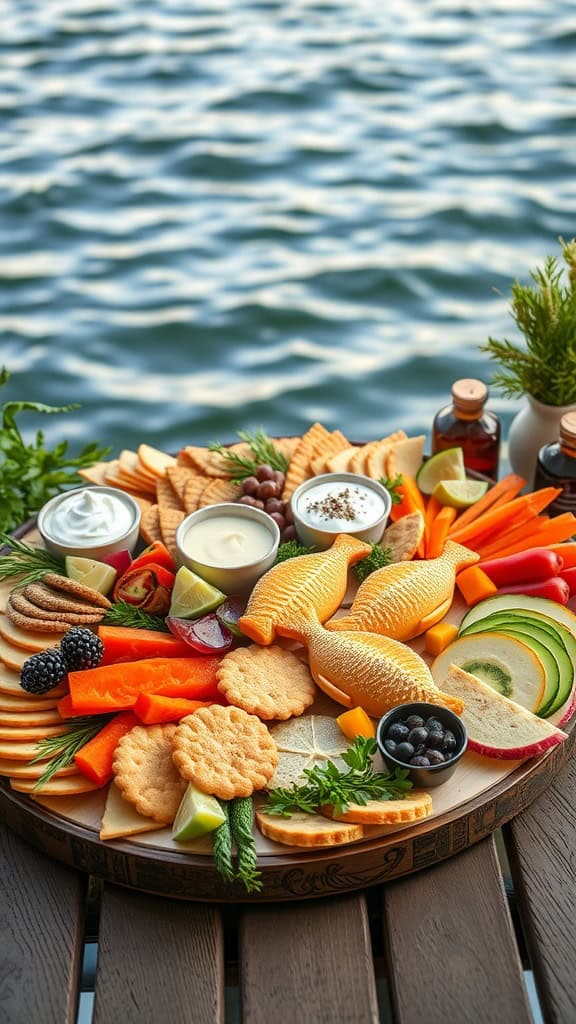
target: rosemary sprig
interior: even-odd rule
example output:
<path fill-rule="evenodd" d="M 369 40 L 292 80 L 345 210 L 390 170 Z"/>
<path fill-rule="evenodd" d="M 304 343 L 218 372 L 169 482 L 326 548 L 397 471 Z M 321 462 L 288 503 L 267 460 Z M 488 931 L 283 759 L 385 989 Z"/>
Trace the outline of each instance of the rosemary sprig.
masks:
<path fill-rule="evenodd" d="M 43 548 L 34 548 L 10 535 L 0 531 L 0 543 L 10 548 L 10 553 L 0 557 L 0 580 L 15 577 L 22 577 L 20 581 L 22 586 L 42 579 L 48 572 L 63 573 L 65 564 L 63 559 Z"/>
<path fill-rule="evenodd" d="M 354 572 L 360 583 L 375 571 L 392 563 L 392 551 L 390 547 L 384 548 L 378 543 L 374 543 L 370 554 L 368 555 L 354 566 Z"/>
<path fill-rule="evenodd" d="M 215 866 L 221 877 L 226 881 L 233 881 L 234 877 L 234 870 L 232 860 L 232 846 L 233 844 L 230 817 L 229 802 L 220 800 L 219 803 L 225 815 L 225 821 L 214 831 L 212 840 L 213 844 L 213 854 Z"/>
<path fill-rule="evenodd" d="M 332 761 L 304 770 L 307 781 L 304 785 L 287 788 L 278 788 L 270 792 L 264 811 L 268 814 L 288 817 L 298 810 L 313 814 L 320 807 L 326 805 L 334 807 L 336 814 L 345 813 L 351 803 L 365 805 L 371 800 L 383 800 L 400 799 L 406 796 L 412 787 L 412 783 L 407 779 L 408 770 L 397 769 L 392 773 L 374 772 L 371 760 L 377 749 L 374 739 L 358 736 L 352 746 L 340 756 L 348 767 L 346 772 L 340 771 Z"/>
<path fill-rule="evenodd" d="M 167 625 L 162 617 L 151 615 L 144 610 L 129 604 L 128 602 L 121 600 L 114 603 L 107 612 L 102 622 L 107 625 L 121 626 L 140 629 L 147 629 L 162 632 L 169 632 Z"/>
<path fill-rule="evenodd" d="M 254 434 L 244 431 L 238 431 L 238 436 L 249 445 L 253 457 L 242 456 L 226 447 L 219 442 L 215 442 L 209 445 L 209 450 L 214 451 L 221 455 L 224 461 L 224 468 L 230 475 L 233 481 L 237 483 L 255 474 L 259 466 L 265 464 L 284 473 L 289 465 L 286 458 L 277 448 L 261 427 Z"/>
<path fill-rule="evenodd" d="M 253 831 L 254 809 L 252 796 L 244 798 L 236 798 L 230 802 L 229 813 L 232 836 L 236 846 L 237 854 L 237 864 L 235 874 L 235 879 L 242 882 L 248 893 L 256 893 L 262 890 L 261 872 L 257 868 L 257 854 Z"/>
<path fill-rule="evenodd" d="M 47 753 L 53 755 L 47 761 L 43 772 L 34 787 L 34 792 L 40 790 L 44 784 L 50 780 L 57 771 L 73 763 L 75 754 L 105 726 L 110 719 L 110 715 L 81 717 L 71 720 L 70 727 L 64 734 L 39 740 L 36 745 L 38 753 L 29 763 L 34 764 L 43 759 Z"/>

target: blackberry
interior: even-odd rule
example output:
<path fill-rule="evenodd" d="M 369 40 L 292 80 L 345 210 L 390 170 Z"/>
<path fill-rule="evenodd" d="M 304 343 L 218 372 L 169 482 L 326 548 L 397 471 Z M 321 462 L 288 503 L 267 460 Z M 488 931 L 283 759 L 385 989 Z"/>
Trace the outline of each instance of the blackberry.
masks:
<path fill-rule="evenodd" d="M 24 662 L 21 672 L 20 683 L 23 689 L 27 692 L 35 694 L 43 694 L 56 687 L 67 673 L 67 667 L 58 648 L 53 648 L 34 654 Z"/>
<path fill-rule="evenodd" d="M 99 637 L 89 629 L 80 627 L 73 627 L 67 631 L 60 642 L 59 649 L 68 671 L 84 670 L 98 666 L 104 655 L 104 647 Z"/>

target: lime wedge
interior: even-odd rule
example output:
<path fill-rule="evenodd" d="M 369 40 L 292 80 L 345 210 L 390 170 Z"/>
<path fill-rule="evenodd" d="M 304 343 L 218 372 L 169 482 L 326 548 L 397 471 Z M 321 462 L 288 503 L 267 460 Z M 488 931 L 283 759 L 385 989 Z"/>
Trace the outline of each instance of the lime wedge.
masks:
<path fill-rule="evenodd" d="M 81 583 L 105 595 L 111 588 L 117 576 L 117 570 L 109 565 L 89 558 L 73 556 L 65 556 L 65 567 L 66 575 L 71 579 Z"/>
<path fill-rule="evenodd" d="M 454 447 L 437 453 L 424 462 L 417 474 L 416 481 L 422 493 L 428 495 L 432 494 L 438 483 L 451 480 L 464 481 L 466 477 L 462 448 Z"/>
<path fill-rule="evenodd" d="M 485 481 L 467 480 L 460 481 L 454 480 L 443 480 L 437 484 L 432 495 L 437 498 L 441 505 L 462 509 L 471 506 L 486 493 L 489 483 Z"/>
<path fill-rule="evenodd" d="M 183 565 L 177 572 L 172 594 L 169 615 L 181 618 L 195 619 L 211 611 L 225 601 L 226 595 Z"/>
<path fill-rule="evenodd" d="M 173 825 L 172 838 L 177 841 L 186 841 L 199 837 L 215 830 L 226 820 L 225 814 L 215 797 L 204 793 L 197 789 L 193 784 L 189 783 L 179 806 Z"/>

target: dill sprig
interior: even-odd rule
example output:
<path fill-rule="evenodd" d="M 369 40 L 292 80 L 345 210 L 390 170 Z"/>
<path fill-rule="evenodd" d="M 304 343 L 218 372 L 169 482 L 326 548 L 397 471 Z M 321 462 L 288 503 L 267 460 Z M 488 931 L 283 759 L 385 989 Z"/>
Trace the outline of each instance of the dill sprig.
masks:
<path fill-rule="evenodd" d="M 285 473 L 288 467 L 288 459 L 277 449 L 272 440 L 265 432 L 261 426 L 252 434 L 246 431 L 237 431 L 238 435 L 249 447 L 252 454 L 252 459 L 231 450 L 219 442 L 215 442 L 209 445 L 209 450 L 214 451 L 221 455 L 224 461 L 224 468 L 230 475 L 234 482 L 240 482 L 244 479 L 255 474 L 259 466 L 265 464 L 275 469 Z"/>
<path fill-rule="evenodd" d="M 52 756 L 47 761 L 43 772 L 34 787 L 34 792 L 40 790 L 54 775 L 59 770 L 72 764 L 74 760 L 74 755 L 110 721 L 111 715 L 80 717 L 71 721 L 70 727 L 66 732 L 59 735 L 39 740 L 36 745 L 37 753 L 30 763 L 34 764 L 43 759 L 48 752 Z"/>
<path fill-rule="evenodd" d="M 388 565 L 393 561 L 393 556 L 391 548 L 384 548 L 378 543 L 373 543 L 371 553 L 354 566 L 354 572 L 360 583 L 375 571 Z"/>
<path fill-rule="evenodd" d="M 276 564 L 292 558 L 311 553 L 314 551 L 314 548 L 299 544 L 297 541 L 292 540 L 285 542 L 279 546 L 276 559 Z"/>
<path fill-rule="evenodd" d="M 101 624 L 127 627 L 139 629 L 147 629 L 162 632 L 169 632 L 167 625 L 162 617 L 151 615 L 144 610 L 129 604 L 128 602 L 121 600 L 114 603 L 107 612 Z"/>
<path fill-rule="evenodd" d="M 21 577 L 19 582 L 22 586 L 40 580 L 49 572 L 64 574 L 65 560 L 43 548 L 34 548 L 10 535 L 0 531 L 0 543 L 10 548 L 10 552 L 0 558 L 0 580 L 16 577 Z"/>
<path fill-rule="evenodd" d="M 371 800 L 391 800 L 404 798 L 412 788 L 412 783 L 407 779 L 408 771 L 404 769 L 397 769 L 392 773 L 375 772 L 372 765 L 372 758 L 377 748 L 374 739 L 360 736 L 341 756 L 349 771 L 340 771 L 332 761 L 303 770 L 308 782 L 302 785 L 272 790 L 263 809 L 267 814 L 290 817 L 292 813 L 299 811 L 315 814 L 321 806 L 332 806 L 337 815 L 345 813 L 351 803 L 364 806 Z"/>

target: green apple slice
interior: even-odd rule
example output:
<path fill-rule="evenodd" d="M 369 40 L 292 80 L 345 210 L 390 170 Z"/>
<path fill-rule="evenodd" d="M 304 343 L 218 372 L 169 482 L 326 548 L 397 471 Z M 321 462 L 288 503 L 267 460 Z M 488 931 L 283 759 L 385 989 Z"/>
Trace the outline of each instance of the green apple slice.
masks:
<path fill-rule="evenodd" d="M 226 818 L 225 813 L 215 797 L 204 793 L 189 783 L 179 806 L 173 825 L 172 838 L 180 842 L 191 840 L 212 832 L 225 822 Z"/>
<path fill-rule="evenodd" d="M 421 492 L 427 495 L 431 495 L 436 487 L 440 482 L 449 480 L 464 481 L 466 477 L 462 448 L 454 447 L 437 453 L 424 462 L 417 474 L 416 480 Z"/>
<path fill-rule="evenodd" d="M 94 589 L 104 595 L 108 593 L 116 579 L 117 573 L 116 569 L 111 566 L 93 559 L 75 556 L 65 556 L 65 569 L 67 577 Z"/>

